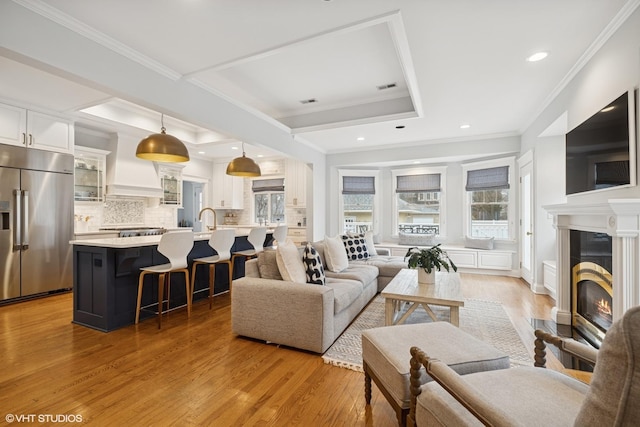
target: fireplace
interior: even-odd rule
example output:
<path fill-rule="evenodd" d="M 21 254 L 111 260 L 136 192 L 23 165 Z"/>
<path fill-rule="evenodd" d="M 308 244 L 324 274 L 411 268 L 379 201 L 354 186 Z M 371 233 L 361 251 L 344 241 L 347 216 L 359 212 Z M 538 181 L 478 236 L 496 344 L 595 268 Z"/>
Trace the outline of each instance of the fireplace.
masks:
<path fill-rule="evenodd" d="M 570 230 L 570 247 L 572 310 L 572 325 L 578 333 L 594 346 L 599 348 L 606 332 L 611 325 L 613 320 L 612 304 L 613 300 L 613 281 L 610 271 L 612 267 L 612 239 L 607 234 L 576 230 Z"/>
<path fill-rule="evenodd" d="M 556 229 L 556 305 L 552 311 L 553 319 L 560 325 L 570 325 L 574 331 L 580 328 L 580 335 L 587 335 L 596 347 L 609 326 L 623 315 L 629 308 L 640 305 L 640 269 L 637 262 L 640 257 L 640 198 L 619 198 L 601 202 L 580 204 L 575 202 L 556 205 L 548 205 L 544 208 L 554 216 L 554 225 Z"/>

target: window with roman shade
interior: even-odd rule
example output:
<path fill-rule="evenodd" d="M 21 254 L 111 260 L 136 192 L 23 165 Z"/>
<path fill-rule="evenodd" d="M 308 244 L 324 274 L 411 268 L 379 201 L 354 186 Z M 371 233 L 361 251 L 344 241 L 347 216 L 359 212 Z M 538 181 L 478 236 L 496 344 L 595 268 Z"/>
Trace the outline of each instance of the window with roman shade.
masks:
<path fill-rule="evenodd" d="M 510 197 L 509 165 L 486 168 L 468 170 L 465 189 L 468 193 L 469 201 L 469 234 L 473 237 L 492 237 L 496 239 L 508 239 L 510 234 L 509 225 Z"/>
<path fill-rule="evenodd" d="M 396 176 L 396 199 L 398 232 L 414 234 L 440 234 L 440 227 L 441 173 L 436 173 L 401 175 Z"/>
<path fill-rule="evenodd" d="M 342 192 L 343 216 L 344 220 L 343 225 L 343 232 L 362 233 L 373 228 L 374 194 L 375 196 L 375 176 L 351 176 L 344 175 L 342 178 Z"/>
<path fill-rule="evenodd" d="M 252 190 L 254 193 L 261 192 L 274 192 L 279 191 L 284 192 L 284 178 L 279 178 L 277 179 L 267 179 L 253 180 L 252 185 Z"/>

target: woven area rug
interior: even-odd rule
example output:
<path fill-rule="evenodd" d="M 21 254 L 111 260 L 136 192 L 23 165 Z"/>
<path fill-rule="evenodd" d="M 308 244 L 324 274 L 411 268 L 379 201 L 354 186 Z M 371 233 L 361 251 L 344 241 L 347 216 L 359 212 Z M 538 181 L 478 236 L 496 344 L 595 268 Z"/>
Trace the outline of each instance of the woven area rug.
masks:
<path fill-rule="evenodd" d="M 500 303 L 496 302 L 472 299 L 466 299 L 464 307 L 460 307 L 460 328 L 465 331 L 504 352 L 510 356 L 512 366 L 522 365 L 533 366 L 533 362 L 506 312 Z M 362 361 L 361 332 L 367 329 L 384 326 L 384 311 L 385 307 L 384 298 L 379 295 L 374 298 L 330 348 L 326 351 L 322 357 L 325 363 L 353 370 L 362 372 Z M 409 324 L 431 322 L 431 319 L 421 306 L 404 322 Z M 431 306 L 439 320 L 449 321 L 449 309 L 444 307 Z"/>

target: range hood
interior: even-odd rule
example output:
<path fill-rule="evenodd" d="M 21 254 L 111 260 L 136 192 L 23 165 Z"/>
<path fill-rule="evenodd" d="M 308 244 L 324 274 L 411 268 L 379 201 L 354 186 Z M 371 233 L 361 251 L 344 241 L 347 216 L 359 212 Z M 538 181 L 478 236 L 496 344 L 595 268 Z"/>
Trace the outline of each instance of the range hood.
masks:
<path fill-rule="evenodd" d="M 159 174 L 155 163 L 150 161 L 137 158 L 135 154 L 140 138 L 133 137 L 123 134 L 117 134 L 111 138 L 110 145 L 111 152 L 107 157 L 107 176 L 106 183 L 107 185 L 106 194 L 112 196 L 158 197 L 163 196 Z"/>

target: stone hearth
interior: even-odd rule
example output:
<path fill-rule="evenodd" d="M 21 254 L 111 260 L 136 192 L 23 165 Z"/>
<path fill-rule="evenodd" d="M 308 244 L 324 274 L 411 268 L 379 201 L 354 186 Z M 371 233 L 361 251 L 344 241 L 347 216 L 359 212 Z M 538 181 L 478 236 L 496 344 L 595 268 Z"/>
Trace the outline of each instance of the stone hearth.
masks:
<path fill-rule="evenodd" d="M 547 211 L 554 215 L 554 224 L 556 228 L 556 275 L 557 285 L 556 306 L 553 311 L 554 318 L 558 324 L 571 325 L 571 277 L 569 257 L 570 230 L 578 230 L 605 233 L 612 237 L 613 258 L 612 262 L 613 292 L 613 321 L 619 319 L 625 311 L 634 306 L 640 305 L 640 199 L 611 199 L 604 203 L 586 204 L 564 204 L 543 206 Z"/>

